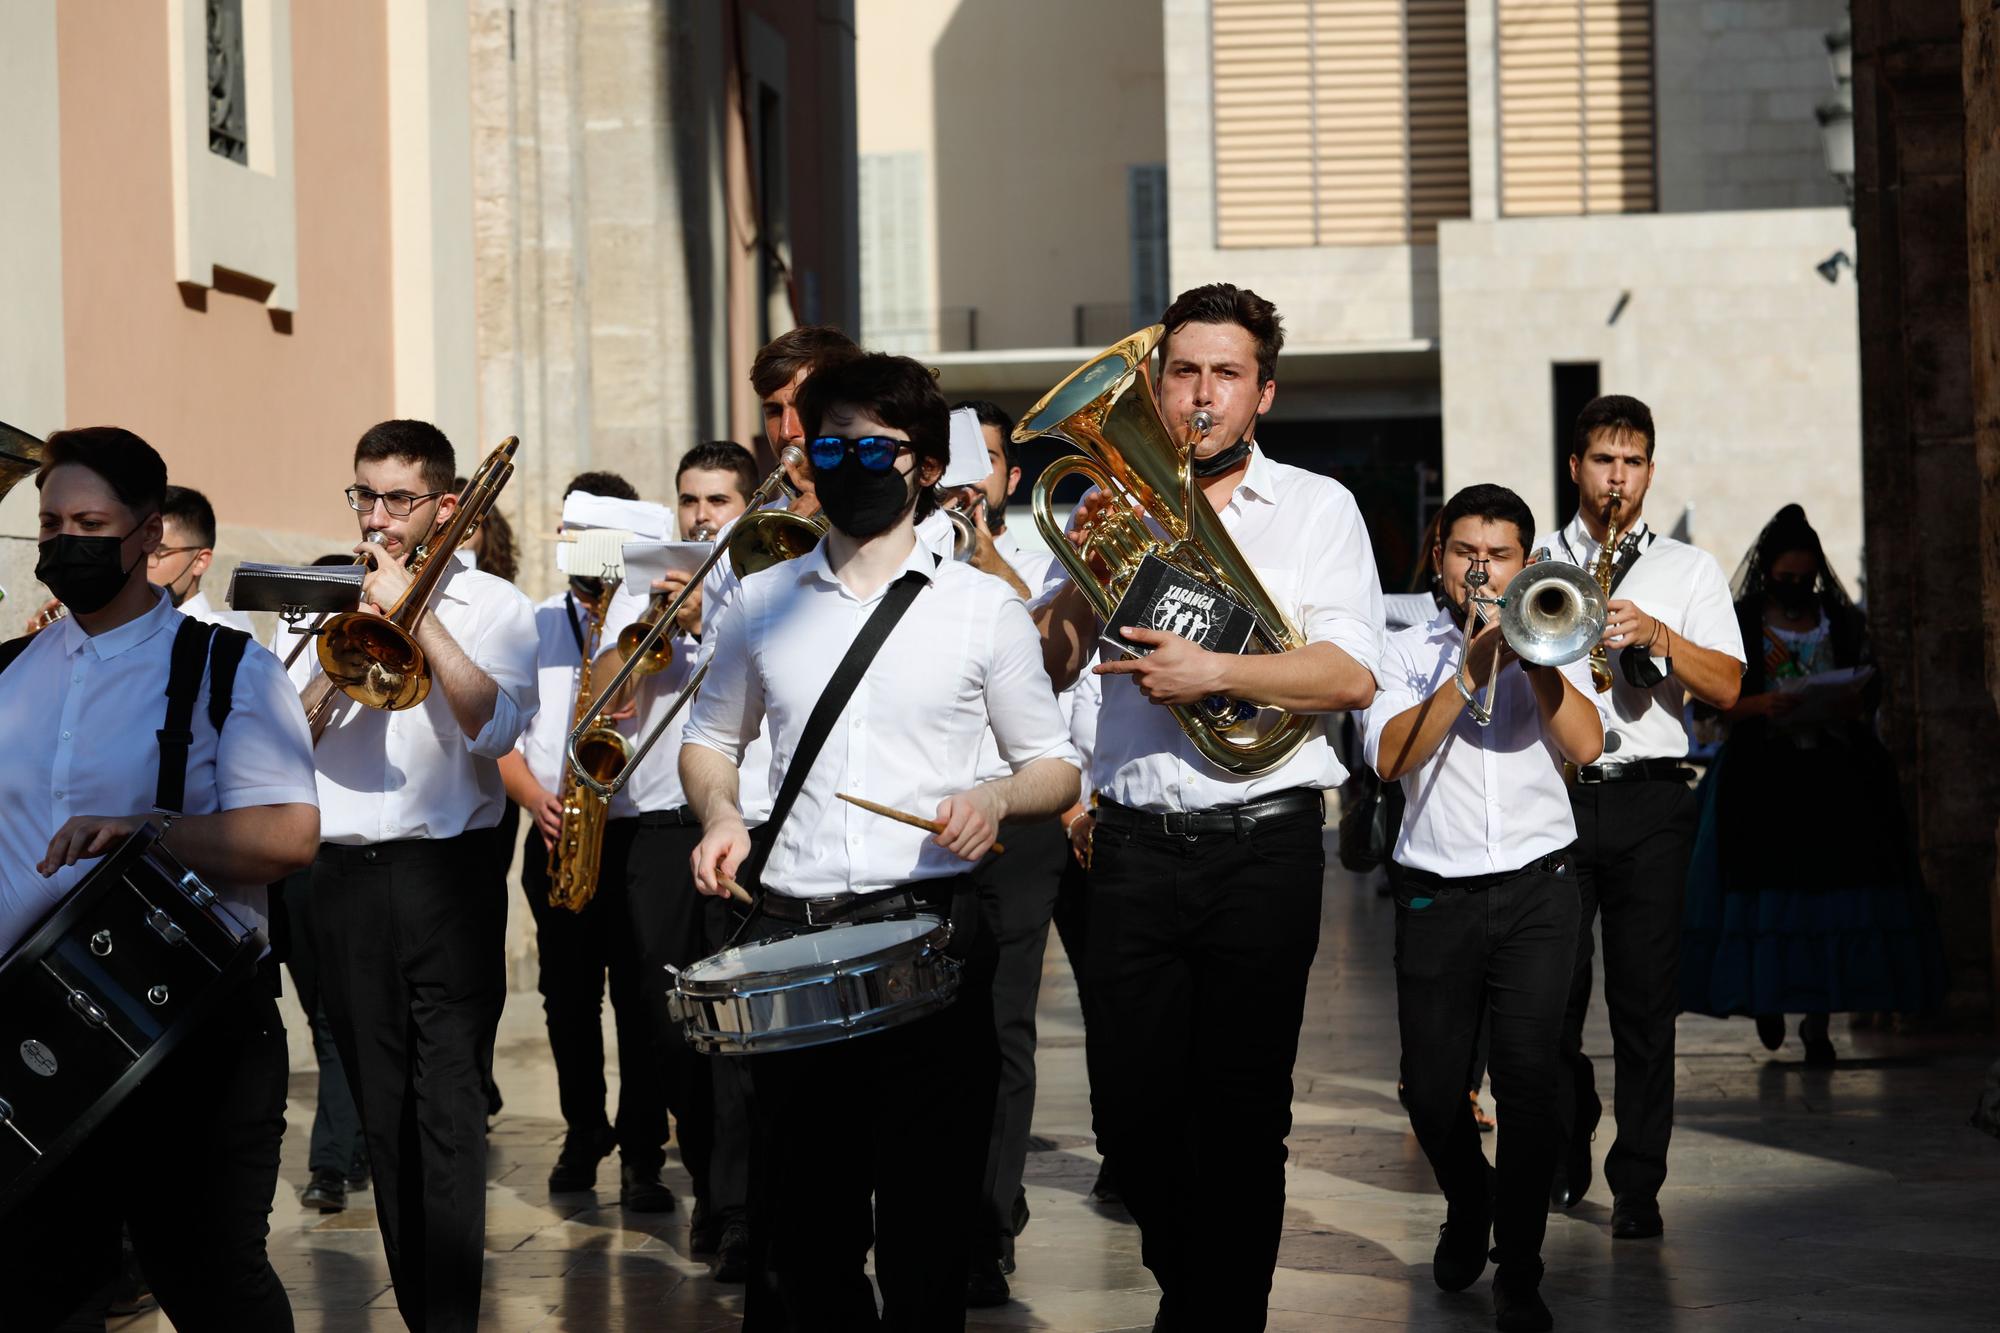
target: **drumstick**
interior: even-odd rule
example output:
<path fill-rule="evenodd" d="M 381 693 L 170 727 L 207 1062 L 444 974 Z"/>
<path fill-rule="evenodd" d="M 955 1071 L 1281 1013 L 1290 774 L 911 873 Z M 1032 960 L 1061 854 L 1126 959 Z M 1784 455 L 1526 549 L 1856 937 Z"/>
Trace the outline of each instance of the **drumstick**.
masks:
<path fill-rule="evenodd" d="M 717 884 L 727 892 L 728 896 L 742 904 L 750 906 L 753 902 L 752 896 L 739 884 L 731 878 L 725 875 L 717 874 Z"/>
<path fill-rule="evenodd" d="M 924 818 L 845 793 L 836 792 L 837 798 L 873 813 L 913 827 L 924 829 L 934 834 L 941 833 L 945 826 L 941 822 Z M 995 855 L 1004 852 L 1004 846 L 996 840 L 990 849 Z"/>

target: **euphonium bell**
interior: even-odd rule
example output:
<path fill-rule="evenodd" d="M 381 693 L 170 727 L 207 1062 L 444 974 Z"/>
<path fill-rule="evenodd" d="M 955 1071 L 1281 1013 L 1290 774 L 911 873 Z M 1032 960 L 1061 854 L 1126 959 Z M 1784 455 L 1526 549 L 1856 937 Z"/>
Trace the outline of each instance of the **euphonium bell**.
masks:
<path fill-rule="evenodd" d="M 732 571 L 740 579 L 813 551 L 824 536 L 829 525 L 823 516 L 804 517 L 783 509 L 761 509 L 744 514 L 731 529 L 727 544 Z"/>

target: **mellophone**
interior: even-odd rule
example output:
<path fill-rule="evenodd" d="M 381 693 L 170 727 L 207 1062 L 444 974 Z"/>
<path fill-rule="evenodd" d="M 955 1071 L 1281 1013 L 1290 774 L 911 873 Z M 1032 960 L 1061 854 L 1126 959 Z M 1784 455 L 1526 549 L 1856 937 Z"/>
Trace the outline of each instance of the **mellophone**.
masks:
<path fill-rule="evenodd" d="M 154 1069 L 254 973 L 266 943 L 261 931 L 240 924 L 207 886 L 160 845 L 161 830 L 149 822 L 100 862 L 0 963 L 0 1214 L 4 1214 L 109 1117 Z"/>

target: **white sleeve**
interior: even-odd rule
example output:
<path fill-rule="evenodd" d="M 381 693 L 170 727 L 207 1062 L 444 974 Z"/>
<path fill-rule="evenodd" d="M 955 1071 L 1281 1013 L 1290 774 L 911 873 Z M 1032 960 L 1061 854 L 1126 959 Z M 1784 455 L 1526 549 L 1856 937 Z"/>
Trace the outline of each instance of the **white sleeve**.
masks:
<path fill-rule="evenodd" d="M 1406 651 L 1401 635 L 1392 635 L 1383 643 L 1380 663 L 1375 672 L 1379 692 L 1360 716 L 1364 759 L 1373 770 L 1380 774 L 1379 754 L 1383 734 L 1389 722 L 1427 697 L 1433 690 L 1428 674 L 1422 673 Z"/>
<path fill-rule="evenodd" d="M 750 656 L 748 623 L 753 613 L 739 598 L 704 637 L 700 652 L 709 672 L 688 713 L 682 743 L 703 745 L 724 755 L 739 766 L 747 748 L 758 736 L 765 711 L 764 689 Z"/>
<path fill-rule="evenodd" d="M 1312 544 L 1315 557 L 1303 572 L 1301 630 L 1308 643 L 1331 642 L 1374 674 L 1382 660 L 1382 632 L 1385 616 L 1379 577 L 1366 527 L 1354 498 L 1343 489 L 1338 491 L 1330 513 L 1321 516 L 1327 526 L 1322 539 Z"/>
<path fill-rule="evenodd" d="M 1696 551 L 1698 561 L 1683 623 L 1678 630 L 1681 636 L 1698 646 L 1723 653 L 1744 664 L 1747 659 L 1732 594 L 1719 564 L 1706 551 Z"/>
<path fill-rule="evenodd" d="M 295 689 L 274 654 L 253 643 L 246 648 L 235 679 L 230 712 L 220 734 L 215 767 L 218 809 L 225 811 L 257 806 L 318 803 L 312 740 Z"/>
<path fill-rule="evenodd" d="M 496 684 L 493 715 L 468 747 L 472 755 L 498 760 L 513 748 L 539 709 L 538 674 L 539 635 L 534 619 L 534 607 L 524 594 L 508 585 L 482 617 L 482 630 L 477 645 L 470 653 L 475 664 Z"/>
<path fill-rule="evenodd" d="M 1021 600 L 1009 595 L 1002 603 L 994 623 L 991 660 L 985 688 L 989 725 L 1003 760 L 1016 772 L 1037 759 L 1056 758 L 1081 767 L 1043 662 L 1041 642 Z"/>

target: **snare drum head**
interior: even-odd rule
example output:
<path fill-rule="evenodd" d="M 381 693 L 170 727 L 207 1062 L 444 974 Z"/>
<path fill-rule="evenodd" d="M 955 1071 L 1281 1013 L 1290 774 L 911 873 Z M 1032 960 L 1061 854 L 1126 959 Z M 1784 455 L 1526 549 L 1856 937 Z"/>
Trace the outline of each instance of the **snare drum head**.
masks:
<path fill-rule="evenodd" d="M 755 975 L 781 973 L 859 959 L 919 941 L 943 925 L 941 917 L 919 916 L 908 919 L 870 922 L 836 926 L 810 933 L 736 947 L 692 964 L 682 975 L 690 983 L 725 982 Z"/>

